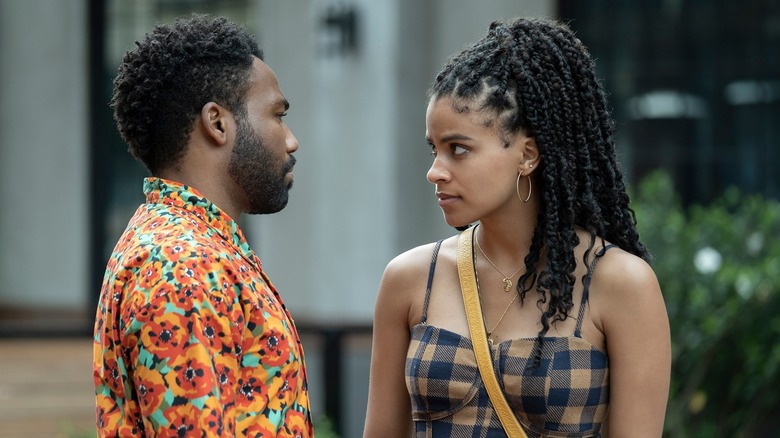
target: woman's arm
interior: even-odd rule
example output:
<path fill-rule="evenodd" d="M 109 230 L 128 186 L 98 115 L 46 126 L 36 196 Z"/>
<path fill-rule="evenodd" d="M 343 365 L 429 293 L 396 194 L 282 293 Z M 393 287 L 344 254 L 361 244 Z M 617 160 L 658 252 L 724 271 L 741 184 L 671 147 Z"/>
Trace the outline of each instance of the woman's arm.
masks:
<path fill-rule="evenodd" d="M 409 317 L 412 302 L 410 292 L 414 287 L 416 275 L 409 275 L 408 269 L 403 268 L 405 255 L 401 255 L 389 263 L 382 278 L 375 307 L 373 327 L 373 334 L 368 403 L 364 434 L 365 438 L 408 437 L 412 434 L 412 426 L 410 400 L 405 381 L 405 361 L 410 338 Z M 420 292 L 424 294 L 424 284 Z"/>
<path fill-rule="evenodd" d="M 621 251 L 608 252 L 599 264 L 594 277 L 593 291 L 597 291 L 599 316 L 606 339 L 610 368 L 610 397 L 609 418 L 607 427 L 610 438 L 633 437 L 660 437 L 662 433 L 669 390 L 671 363 L 671 342 L 668 318 L 662 294 L 656 277 L 650 266 L 639 258 Z"/>

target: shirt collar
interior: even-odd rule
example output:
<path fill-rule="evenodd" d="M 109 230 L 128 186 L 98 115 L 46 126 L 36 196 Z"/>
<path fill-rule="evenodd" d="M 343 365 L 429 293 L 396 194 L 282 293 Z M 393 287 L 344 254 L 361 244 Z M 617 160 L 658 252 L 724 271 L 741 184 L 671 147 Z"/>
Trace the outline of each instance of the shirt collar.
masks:
<path fill-rule="evenodd" d="M 169 180 L 153 177 L 146 177 L 144 181 L 144 186 L 143 190 L 146 197 L 146 202 L 150 204 L 159 204 L 181 208 L 203 221 L 208 226 L 217 231 L 226 241 L 230 242 L 251 262 L 260 266 L 260 263 L 251 249 L 243 233 L 236 222 L 232 218 L 213 203 L 204 197 L 198 190 L 193 187 Z"/>

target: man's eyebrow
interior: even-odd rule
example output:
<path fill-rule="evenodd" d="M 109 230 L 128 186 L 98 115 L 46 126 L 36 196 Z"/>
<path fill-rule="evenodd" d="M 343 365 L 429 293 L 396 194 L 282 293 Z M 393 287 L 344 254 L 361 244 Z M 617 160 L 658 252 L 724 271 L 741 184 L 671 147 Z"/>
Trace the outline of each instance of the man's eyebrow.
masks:
<path fill-rule="evenodd" d="M 284 106 L 285 111 L 287 111 L 289 109 L 290 105 L 289 101 L 285 98 L 283 98 L 279 100 L 276 105 L 280 106 Z"/>

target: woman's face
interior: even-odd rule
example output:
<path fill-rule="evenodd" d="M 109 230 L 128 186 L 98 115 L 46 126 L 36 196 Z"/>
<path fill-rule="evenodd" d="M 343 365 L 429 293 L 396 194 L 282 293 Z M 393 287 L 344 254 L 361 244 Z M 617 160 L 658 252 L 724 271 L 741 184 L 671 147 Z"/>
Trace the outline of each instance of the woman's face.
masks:
<path fill-rule="evenodd" d="M 493 215 L 511 213 L 523 203 L 517 197 L 515 185 L 523 156 L 523 146 L 528 138 L 519 133 L 513 137 L 507 148 L 499 133 L 498 119 L 488 113 L 472 110 L 463 112 L 455 111 L 451 98 L 433 98 L 428 106 L 426 116 L 426 136 L 434 157 L 426 178 L 436 186 L 436 194 L 446 222 L 453 227 L 466 225 Z"/>

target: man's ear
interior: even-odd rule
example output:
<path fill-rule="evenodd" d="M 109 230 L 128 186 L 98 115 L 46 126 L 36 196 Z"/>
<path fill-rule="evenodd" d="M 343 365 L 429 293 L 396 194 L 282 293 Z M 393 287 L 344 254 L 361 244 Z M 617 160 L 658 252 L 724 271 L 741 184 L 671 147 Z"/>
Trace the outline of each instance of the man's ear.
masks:
<path fill-rule="evenodd" d="M 214 102 L 208 102 L 202 108 L 200 115 L 199 122 L 203 129 L 204 135 L 214 141 L 219 145 L 223 145 L 227 143 L 229 137 L 228 132 L 228 128 L 232 122 L 232 113 L 220 105 Z"/>
<path fill-rule="evenodd" d="M 541 159 L 537 144 L 534 138 L 521 135 L 518 139 L 521 152 L 521 157 L 518 166 L 518 171 L 522 171 L 524 175 L 530 174 L 533 170 L 537 168 Z"/>

